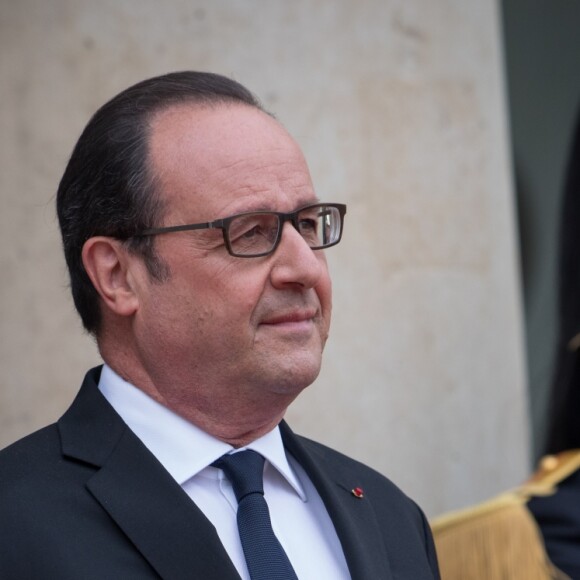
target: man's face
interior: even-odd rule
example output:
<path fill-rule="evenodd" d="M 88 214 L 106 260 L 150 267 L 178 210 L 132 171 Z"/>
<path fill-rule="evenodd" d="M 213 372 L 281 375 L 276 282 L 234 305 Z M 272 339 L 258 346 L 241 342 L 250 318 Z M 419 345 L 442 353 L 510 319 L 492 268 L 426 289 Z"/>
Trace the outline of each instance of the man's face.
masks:
<path fill-rule="evenodd" d="M 245 408 L 276 397 L 291 400 L 318 376 L 323 348 L 328 335 L 331 311 L 331 283 L 323 251 L 312 251 L 291 224 L 286 222 L 279 247 L 272 255 L 256 258 L 241 258 L 228 255 L 221 231 L 211 229 L 157 235 L 155 248 L 170 268 L 169 282 L 152 282 L 144 271 L 136 279 L 139 290 L 139 307 L 134 320 L 134 330 L 142 363 L 166 404 L 179 410 L 188 405 L 218 407 L 235 398 Z M 226 105 L 210 108 L 182 105 L 159 113 L 152 122 L 149 163 L 168 210 L 161 225 L 169 226 L 210 221 L 255 209 L 288 212 L 317 201 L 305 161 L 296 143 L 275 120 L 255 109 L 241 105 Z"/>

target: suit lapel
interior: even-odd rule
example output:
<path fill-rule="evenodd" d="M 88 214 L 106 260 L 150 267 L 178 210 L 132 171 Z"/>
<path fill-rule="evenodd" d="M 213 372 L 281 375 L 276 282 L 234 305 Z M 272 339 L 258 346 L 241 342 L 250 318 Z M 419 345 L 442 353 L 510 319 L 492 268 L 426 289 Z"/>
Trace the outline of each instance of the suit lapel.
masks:
<path fill-rule="evenodd" d="M 393 576 L 389 564 L 389 560 L 382 539 L 382 534 L 371 503 L 368 499 L 355 497 L 352 490 L 357 487 L 357 482 L 348 480 L 334 469 L 329 468 L 324 453 L 315 454 L 304 446 L 283 421 L 280 426 L 285 446 L 303 467 L 318 491 L 332 520 L 343 549 L 350 573 L 353 580 L 367 580 L 371 578 L 380 578 L 386 580 L 391 580 Z"/>
<path fill-rule="evenodd" d="M 70 409 L 59 422 L 64 454 L 94 465 L 97 469 L 86 485 L 96 500 L 128 537 L 143 556 L 162 578 L 218 578 L 225 580 L 239 580 L 239 576 L 221 543 L 214 527 L 169 474 L 124 423 L 100 393 L 96 385 L 98 374 L 94 369 L 87 376 L 79 394 Z"/>

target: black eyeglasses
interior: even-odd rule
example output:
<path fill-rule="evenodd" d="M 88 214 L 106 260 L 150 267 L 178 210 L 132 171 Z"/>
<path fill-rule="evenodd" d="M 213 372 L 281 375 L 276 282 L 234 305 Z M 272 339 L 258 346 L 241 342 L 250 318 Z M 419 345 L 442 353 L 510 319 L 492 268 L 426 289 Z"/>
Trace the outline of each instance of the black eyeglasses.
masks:
<path fill-rule="evenodd" d="M 338 244 L 342 235 L 344 216 L 346 212 L 346 205 L 321 203 L 306 206 L 291 213 L 264 211 L 244 213 L 204 223 L 154 228 L 144 230 L 132 237 L 150 236 L 174 232 L 204 229 L 221 229 L 227 250 L 233 257 L 260 257 L 273 253 L 280 242 L 284 223 L 289 221 L 302 236 L 311 249 L 315 250 L 329 247 Z"/>

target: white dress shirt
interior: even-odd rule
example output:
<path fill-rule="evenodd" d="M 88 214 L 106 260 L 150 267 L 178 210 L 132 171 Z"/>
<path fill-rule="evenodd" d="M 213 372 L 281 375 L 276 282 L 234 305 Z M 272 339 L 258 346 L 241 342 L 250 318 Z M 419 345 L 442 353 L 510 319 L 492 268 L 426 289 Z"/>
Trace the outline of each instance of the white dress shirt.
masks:
<path fill-rule="evenodd" d="M 213 437 L 154 400 L 139 389 L 125 381 L 105 364 L 100 378 L 99 389 L 126 423 L 202 511 L 215 527 L 222 543 L 243 580 L 250 580 L 238 532 L 236 519 L 237 503 L 232 487 L 222 471 L 210 466 L 216 459 L 233 450 L 232 446 Z M 286 455 L 278 426 L 275 429 L 245 447 L 257 451 L 266 458 L 264 476 L 264 492 L 270 511 L 273 529 L 287 554 L 300 580 L 341 580 L 350 578 L 343 551 L 332 522 L 316 489 L 302 468 L 291 455 Z"/>

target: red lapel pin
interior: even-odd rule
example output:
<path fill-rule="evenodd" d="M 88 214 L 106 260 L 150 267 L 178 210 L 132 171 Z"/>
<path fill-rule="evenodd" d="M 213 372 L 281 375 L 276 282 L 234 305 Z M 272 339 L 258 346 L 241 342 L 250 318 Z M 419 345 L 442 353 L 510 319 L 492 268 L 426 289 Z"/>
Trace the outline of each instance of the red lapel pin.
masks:
<path fill-rule="evenodd" d="M 352 495 L 360 499 L 364 497 L 364 493 L 362 488 L 360 487 L 355 487 L 355 488 L 351 490 Z"/>

